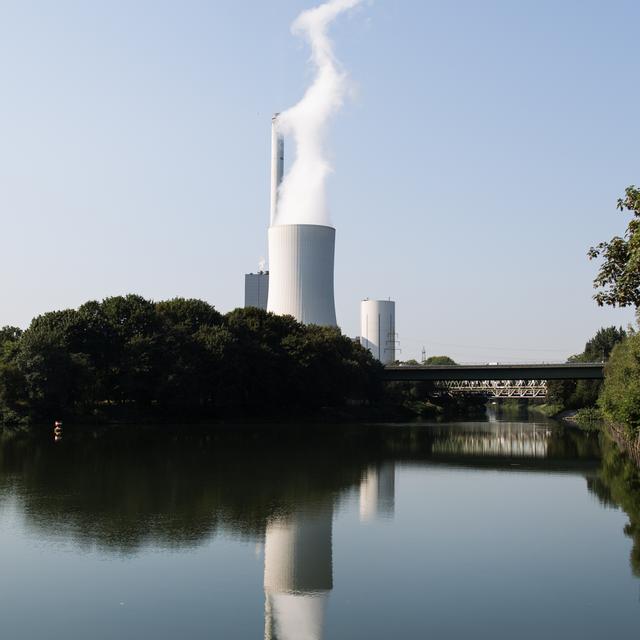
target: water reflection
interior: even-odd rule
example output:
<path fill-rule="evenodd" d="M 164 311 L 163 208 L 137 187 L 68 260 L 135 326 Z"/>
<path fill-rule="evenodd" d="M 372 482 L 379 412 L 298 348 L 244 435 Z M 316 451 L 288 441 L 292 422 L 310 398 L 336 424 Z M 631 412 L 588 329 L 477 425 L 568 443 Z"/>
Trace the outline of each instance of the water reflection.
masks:
<path fill-rule="evenodd" d="M 265 592 L 265 640 L 319 640 L 323 637 L 324 617 L 328 595 L 333 587 L 332 562 L 332 531 L 333 505 L 327 504 L 319 507 L 302 509 L 282 518 L 274 518 L 267 523 L 265 538 L 264 588 Z"/>
<path fill-rule="evenodd" d="M 606 507 L 622 507 L 630 518 L 625 532 L 633 541 L 631 564 L 634 572 L 640 576 L 640 472 L 605 440 L 545 423 L 481 422 L 444 425 L 308 426 L 159 431 L 144 429 L 72 432 L 66 429 L 64 439 L 54 443 L 49 429 L 46 434 L 0 434 L 0 510 L 8 504 L 19 513 L 26 529 L 46 544 L 62 542 L 70 547 L 91 548 L 129 558 L 142 554 L 145 549 L 188 549 L 202 546 L 219 532 L 263 545 L 264 638 L 270 640 L 321 639 L 327 635 L 327 607 L 334 584 L 334 551 L 340 548 L 340 539 L 334 540 L 333 523 L 346 501 L 355 499 L 354 510 L 368 526 L 361 529 L 363 540 L 374 532 L 378 520 L 392 521 L 396 508 L 396 477 L 406 469 L 440 469 L 444 468 L 497 469 L 508 472 L 565 473 L 584 480 L 585 488 Z"/>
<path fill-rule="evenodd" d="M 540 458 L 546 458 L 553 432 L 549 425 L 522 423 L 500 423 L 496 422 L 489 424 L 477 423 L 459 429 L 454 433 L 444 433 L 444 437 L 435 440 L 432 452 L 435 454 L 448 454 L 482 456 Z"/>
<path fill-rule="evenodd" d="M 516 460 L 520 469 L 560 470 L 594 477 L 601 461 L 598 439 L 540 424 L 484 423 L 431 426 L 319 427 L 268 428 L 180 432 L 125 429 L 103 432 L 66 433 L 63 442 L 22 434 L 0 438 L 0 504 L 10 498 L 16 500 L 29 527 L 76 544 L 132 552 L 145 545 L 168 547 L 197 545 L 221 531 L 262 542 L 269 532 L 301 529 L 300 521 L 309 505 L 333 504 L 353 488 L 358 489 L 360 518 L 365 521 L 394 515 L 396 466 L 400 464 L 448 464 L 516 470 Z"/>
<path fill-rule="evenodd" d="M 380 517 L 390 518 L 394 516 L 395 500 L 395 463 L 391 461 L 369 466 L 363 473 L 359 489 L 360 520 L 365 522 Z"/>

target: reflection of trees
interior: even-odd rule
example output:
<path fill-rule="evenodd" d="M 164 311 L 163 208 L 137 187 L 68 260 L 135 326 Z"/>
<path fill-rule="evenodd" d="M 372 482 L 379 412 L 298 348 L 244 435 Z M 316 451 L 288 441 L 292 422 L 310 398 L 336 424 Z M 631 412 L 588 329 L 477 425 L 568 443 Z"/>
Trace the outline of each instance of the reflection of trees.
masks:
<path fill-rule="evenodd" d="M 630 519 L 623 532 L 633 540 L 630 562 L 634 575 L 640 576 L 640 470 L 636 464 L 625 455 L 613 441 L 606 437 L 602 437 L 602 465 L 597 477 L 588 484 L 589 490 L 593 492 L 604 505 L 609 506 L 615 505 L 621 507 Z"/>
<path fill-rule="evenodd" d="M 484 457 L 473 450 L 478 438 L 487 440 L 504 438 L 505 424 L 468 423 L 446 427 L 429 425 L 392 426 L 298 425 L 251 428 L 246 426 L 209 429 L 184 428 L 172 431 L 124 427 L 95 433 L 88 431 L 77 437 L 67 430 L 61 443 L 54 443 L 49 433 L 41 437 L 26 435 L 0 436 L 0 504 L 8 497 L 15 498 L 28 526 L 50 535 L 121 552 L 132 552 L 142 545 L 169 547 L 198 544 L 221 529 L 262 541 L 268 522 L 286 521 L 291 514 L 336 502 L 349 488 L 360 487 L 363 505 L 393 515 L 393 464 L 399 462 L 454 464 L 481 468 L 560 470 L 595 474 L 599 452 L 597 438 L 590 438 L 576 431 L 544 428 L 544 457 L 518 458 L 518 468 L 510 464 L 514 452 L 498 451 Z M 530 425 L 529 432 L 541 428 Z"/>
<path fill-rule="evenodd" d="M 236 534 L 262 538 L 267 519 L 287 514 L 299 503 L 312 504 L 358 482 L 360 475 L 360 464 L 341 464 L 336 452 L 326 446 L 298 447 L 295 442 L 280 442 L 252 436 L 239 442 L 226 440 L 223 448 L 218 438 L 206 434 L 178 437 L 156 434 L 136 437 L 111 435 L 74 441 L 68 439 L 58 444 L 26 437 L 0 442 L 0 499 L 10 491 L 22 505 L 28 525 L 56 534 L 71 537 L 81 542 L 129 552 L 146 543 L 169 547 L 196 544 L 221 529 L 230 529 Z"/>

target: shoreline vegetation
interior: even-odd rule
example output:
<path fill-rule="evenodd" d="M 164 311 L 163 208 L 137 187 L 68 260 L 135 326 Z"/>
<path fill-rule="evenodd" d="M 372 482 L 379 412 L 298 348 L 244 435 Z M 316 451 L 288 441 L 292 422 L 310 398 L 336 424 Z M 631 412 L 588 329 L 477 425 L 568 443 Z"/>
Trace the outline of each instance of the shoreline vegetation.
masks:
<path fill-rule="evenodd" d="M 240 419 L 281 420 L 293 419 L 341 421 L 404 420 L 414 418 L 474 417 L 484 413 L 484 398 L 456 397 L 437 391 L 432 383 L 382 383 L 382 365 L 364 347 L 335 328 L 301 324 L 289 316 L 278 316 L 256 308 L 237 309 L 223 315 L 205 301 L 178 298 L 154 303 L 134 294 L 87 302 L 76 309 L 49 312 L 35 318 L 25 331 L 12 327 L 0 328 L 0 427 L 52 423 L 55 419 L 78 424 L 204 422 Z"/>
<path fill-rule="evenodd" d="M 134 294 L 87 302 L 78 308 L 46 313 L 34 319 L 26 331 L 10 327 L 0 328 L 0 426 L 25 426 L 61 420 L 78 424 L 176 423 L 199 423 L 259 419 L 265 422 L 301 419 L 308 422 L 391 421 L 418 419 L 481 418 L 486 414 L 487 398 L 474 395 L 451 395 L 430 382 L 382 382 L 382 365 L 356 341 L 342 334 L 339 329 L 299 324 L 294 318 L 278 316 L 256 308 L 238 309 L 223 315 L 205 301 L 186 299 L 152 302 Z M 616 442 L 626 446 L 640 465 L 640 335 L 631 328 L 602 327 L 586 344 L 583 353 L 570 357 L 569 362 L 606 361 L 604 381 L 549 381 L 546 403 L 512 400 L 498 402 L 494 408 L 499 415 L 516 415 L 524 411 L 556 419 L 588 431 L 601 429 L 605 423 L 619 425 L 612 434 Z M 448 356 L 431 356 L 424 364 L 457 364 Z"/>
<path fill-rule="evenodd" d="M 371 407 L 381 395 L 380 364 L 360 345 L 334 328 L 301 325 L 293 317 L 273 315 L 257 308 L 237 309 L 223 315 L 205 301 L 179 298 L 155 303 L 134 294 L 87 302 L 76 309 L 49 312 L 35 318 L 25 331 L 8 327 L 0 330 L 0 423 L 14 425 L 51 422 L 55 419 L 79 423 L 195 421 L 216 420 L 238 412 L 250 417 L 286 416 L 306 407 L 312 414 L 324 408 Z"/>
<path fill-rule="evenodd" d="M 605 361 L 605 376 L 603 381 L 563 381 L 559 383 L 549 383 L 549 402 L 538 408 L 550 416 L 564 421 L 586 431 L 603 431 L 640 467 L 640 334 L 630 326 L 626 331 L 611 327 L 600 330 L 592 340 L 587 343 L 584 353 L 573 357 L 569 361 L 579 361 L 592 357 L 599 349 Z"/>

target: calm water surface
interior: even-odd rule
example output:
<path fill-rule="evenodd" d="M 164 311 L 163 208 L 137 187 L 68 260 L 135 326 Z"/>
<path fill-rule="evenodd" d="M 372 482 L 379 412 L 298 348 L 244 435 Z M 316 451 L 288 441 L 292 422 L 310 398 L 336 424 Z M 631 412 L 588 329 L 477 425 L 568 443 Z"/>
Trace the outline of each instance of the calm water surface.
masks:
<path fill-rule="evenodd" d="M 640 555 L 633 536 L 640 538 L 640 482 L 635 471 L 606 441 L 549 424 L 529 422 L 480 422 L 410 426 L 261 428 L 241 427 L 204 432 L 189 427 L 170 433 L 144 429 L 68 432 L 56 443 L 50 434 L 0 434 L 0 637 L 4 639 L 265 638 L 274 640 L 412 638 L 575 638 L 636 637 L 640 629 Z"/>

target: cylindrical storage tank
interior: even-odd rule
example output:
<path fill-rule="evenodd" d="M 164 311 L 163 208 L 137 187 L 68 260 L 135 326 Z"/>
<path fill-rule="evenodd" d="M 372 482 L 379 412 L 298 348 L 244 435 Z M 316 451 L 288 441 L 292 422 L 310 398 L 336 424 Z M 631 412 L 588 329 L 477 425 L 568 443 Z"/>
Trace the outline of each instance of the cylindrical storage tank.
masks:
<path fill-rule="evenodd" d="M 395 318 L 395 302 L 390 300 L 367 300 L 361 301 L 361 329 L 360 340 L 362 345 L 371 351 L 374 356 L 384 364 L 392 364 L 396 359 L 395 349 L 396 341 Z"/>
<path fill-rule="evenodd" d="M 300 322 L 307 324 L 316 324 L 326 326 L 336 326 L 336 320 L 334 296 L 334 271 L 335 229 L 329 226 L 305 224 L 279 225 L 270 227 L 268 233 L 270 278 L 267 310 L 280 315 L 292 315 Z"/>

